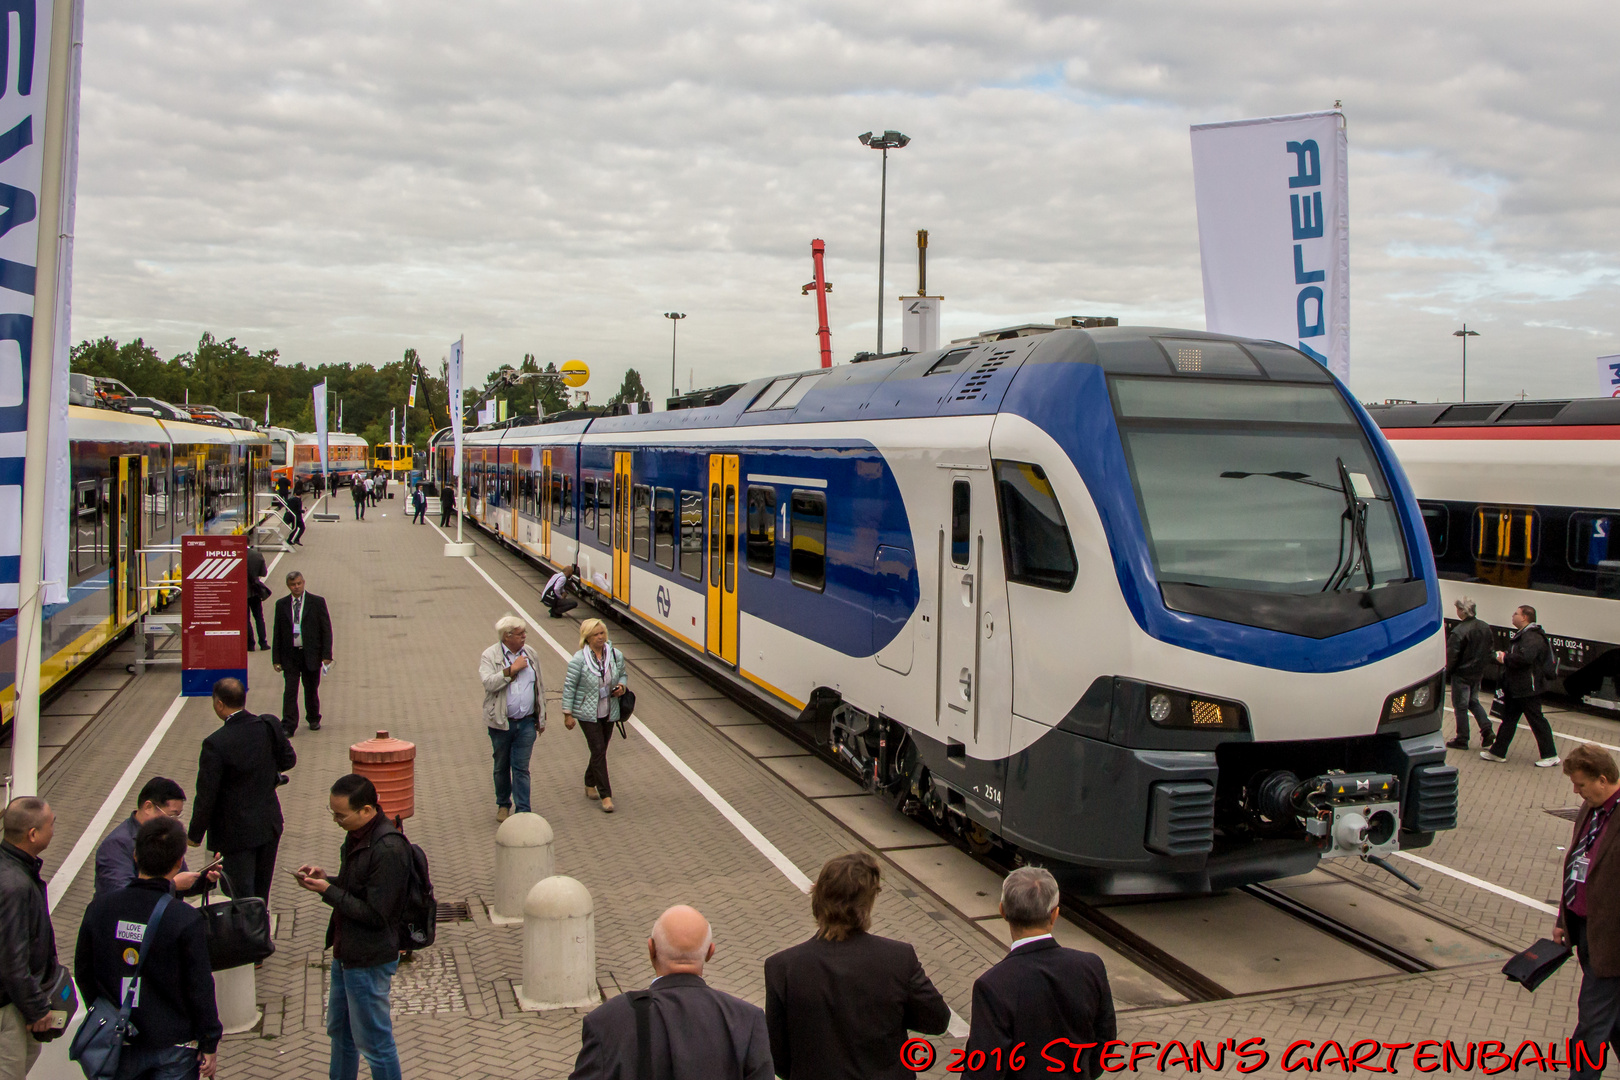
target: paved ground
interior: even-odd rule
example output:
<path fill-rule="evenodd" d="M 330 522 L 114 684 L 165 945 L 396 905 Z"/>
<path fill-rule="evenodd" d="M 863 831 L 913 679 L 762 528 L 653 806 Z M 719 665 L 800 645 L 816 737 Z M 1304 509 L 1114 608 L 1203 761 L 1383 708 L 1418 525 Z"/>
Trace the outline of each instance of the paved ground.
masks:
<path fill-rule="evenodd" d="M 491 926 L 482 909 L 492 896 L 495 819 L 475 662 L 510 605 L 464 560 L 443 558 L 441 536 L 428 526 L 411 526 L 395 500 L 367 517 L 311 525 L 303 549 L 282 559 L 271 580 L 296 567 L 332 606 L 337 662 L 323 689 L 324 730 L 296 736 L 300 762 L 282 796 L 288 819 L 280 864 L 335 863 L 340 834 L 325 809 L 325 788 L 348 768 L 347 747 L 383 728 L 418 745 L 416 812 L 406 831 L 429 852 L 440 901 L 466 901 L 471 919 L 440 927 L 439 943 L 396 982 L 396 1028 L 407 1076 L 456 1078 L 566 1075 L 578 1045 L 580 1012 L 522 1013 L 511 989 L 521 972 L 521 930 Z M 710 983 L 761 1003 L 763 957 L 809 935 L 808 900 L 640 736 L 612 744 L 616 813 L 608 817 L 582 795 L 585 742 L 554 710 L 534 754 L 535 808 L 555 827 L 557 870 L 582 880 L 595 896 L 599 982 L 606 994 L 646 984 L 645 933 L 659 910 L 675 901 L 695 904 L 713 920 L 718 947 Z M 620 632 L 646 725 L 799 868 L 812 876 L 825 858 L 863 844 L 842 822 L 856 826 L 889 863 L 875 930 L 911 941 L 954 1010 L 967 1016 L 972 979 L 1001 955 L 990 885 L 967 874 L 939 876 L 937 838 L 873 820 L 857 792 L 690 679 L 649 647 Z M 1154 1005 L 1175 997 L 1120 968 L 1121 1016 L 1121 1038 L 1148 1041 L 1264 1038 L 1273 1060 L 1295 1039 L 1561 1040 L 1572 1026 L 1577 976 L 1571 964 L 1532 997 L 1485 964 L 1417 976 L 1393 976 L 1210 1004 Z M 1544 812 L 1575 804 L 1561 773 L 1530 767 L 1532 743 L 1525 734 L 1504 766 L 1453 751 L 1463 777 L 1463 826 L 1418 855 L 1542 901 L 1552 898 L 1569 823 Z M 46 863 L 55 875 L 127 763 L 175 700 L 178 674 L 161 670 L 128 681 L 117 659 L 79 685 L 91 697 L 64 699 L 60 713 L 79 734 L 45 766 L 43 784 L 62 821 Z M 328 1046 L 322 1023 L 325 908 L 279 873 L 272 895 L 279 950 L 258 977 L 263 1027 L 225 1041 L 221 1075 L 279 1078 L 324 1075 Z M 1371 868 L 1335 865 L 1334 871 L 1505 946 L 1520 948 L 1546 933 L 1551 919 L 1518 902 L 1403 861 L 1424 887 L 1420 895 Z M 192 786 L 198 741 L 217 723 L 205 700 L 185 703 L 142 775 L 169 774 Z M 486 544 L 477 564 L 566 647 L 574 647 L 575 622 L 544 620 L 536 572 Z M 54 909 L 65 960 L 92 887 L 90 868 L 80 871 Z M 250 708 L 280 712 L 280 683 L 264 653 L 251 656 Z M 1620 746 L 1620 724 L 1567 714 L 1553 721 L 1559 731 Z M 549 691 L 560 691 L 563 663 L 536 639 Z M 956 1040 L 940 1039 L 939 1076 Z"/>

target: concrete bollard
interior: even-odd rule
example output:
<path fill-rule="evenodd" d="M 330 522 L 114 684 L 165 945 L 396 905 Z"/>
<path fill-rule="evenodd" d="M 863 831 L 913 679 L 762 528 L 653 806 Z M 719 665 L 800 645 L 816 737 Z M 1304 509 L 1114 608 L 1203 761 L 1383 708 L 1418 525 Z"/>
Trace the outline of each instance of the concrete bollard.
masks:
<path fill-rule="evenodd" d="M 575 879 L 559 875 L 547 877 L 532 888 L 524 904 L 523 983 L 516 988 L 520 1007 L 527 1011 L 594 1006 L 600 999 L 596 978 L 593 900 L 588 890 Z"/>
<path fill-rule="evenodd" d="M 225 1034 L 237 1034 L 251 1030 L 258 1024 L 260 1015 L 256 1002 L 256 987 L 255 968 L 251 963 L 215 972 L 216 1003 L 219 1016 Z"/>
<path fill-rule="evenodd" d="M 542 816 L 532 813 L 519 813 L 511 816 L 499 826 L 496 836 L 495 879 L 495 899 L 490 913 L 491 921 L 497 925 L 516 925 L 523 922 L 525 901 L 534 885 L 554 873 L 553 845 L 555 833 Z"/>

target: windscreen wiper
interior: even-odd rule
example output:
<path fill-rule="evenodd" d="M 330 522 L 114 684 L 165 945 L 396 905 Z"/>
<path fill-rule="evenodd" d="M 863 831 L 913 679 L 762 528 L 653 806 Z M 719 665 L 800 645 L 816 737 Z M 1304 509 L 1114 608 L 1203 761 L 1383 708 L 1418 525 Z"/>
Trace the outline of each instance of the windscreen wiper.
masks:
<path fill-rule="evenodd" d="M 1349 471 L 1340 457 L 1335 462 L 1346 507 L 1341 517 L 1340 539 L 1340 555 L 1333 574 L 1323 588 L 1323 592 L 1340 590 L 1345 587 L 1351 574 L 1359 563 L 1363 569 L 1368 589 L 1374 586 L 1374 573 L 1367 536 L 1368 504 L 1357 494 Z M 1347 528 L 1349 539 L 1348 552 L 1344 541 Z"/>

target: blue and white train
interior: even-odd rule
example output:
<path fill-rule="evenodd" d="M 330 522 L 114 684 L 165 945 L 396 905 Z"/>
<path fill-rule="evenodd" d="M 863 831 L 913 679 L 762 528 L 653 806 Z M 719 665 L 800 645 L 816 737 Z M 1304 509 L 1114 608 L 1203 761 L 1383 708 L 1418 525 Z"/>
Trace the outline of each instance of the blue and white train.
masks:
<path fill-rule="evenodd" d="M 1457 784 L 1440 739 L 1444 647 L 1440 594 L 1421 514 L 1386 441 L 1354 399 L 1319 365 L 1288 346 L 1175 329 L 1068 330 L 756 380 L 703 407 L 473 432 L 464 439 L 464 512 L 512 546 L 554 567 L 577 561 L 596 601 L 662 637 L 695 664 L 777 710 L 785 725 L 899 808 L 953 827 L 975 847 L 1050 866 L 1076 888 L 1099 894 L 1200 892 L 1307 871 L 1324 856 L 1374 856 L 1425 845 L 1456 822 Z M 450 440 L 435 441 L 436 477 L 451 476 Z"/>

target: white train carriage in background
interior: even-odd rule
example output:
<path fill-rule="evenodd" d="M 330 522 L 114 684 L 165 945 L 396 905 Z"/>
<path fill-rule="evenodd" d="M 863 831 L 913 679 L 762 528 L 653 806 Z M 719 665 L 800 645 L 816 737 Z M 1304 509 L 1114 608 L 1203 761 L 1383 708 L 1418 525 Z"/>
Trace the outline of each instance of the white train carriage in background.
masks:
<path fill-rule="evenodd" d="M 1416 504 L 1376 426 L 1321 366 L 1286 346 L 1173 329 L 1071 330 L 760 379 L 695 408 L 474 432 L 465 439 L 466 513 L 515 547 L 555 567 L 578 560 L 598 602 L 657 634 L 714 677 L 754 696 L 790 729 L 903 811 L 933 817 L 977 845 L 1050 866 L 1077 887 L 1099 893 L 1194 892 L 1303 872 L 1327 855 L 1372 855 L 1425 844 L 1456 821 L 1456 771 L 1446 765 L 1439 732 L 1443 642 L 1439 591 Z M 450 440 L 441 433 L 433 451 L 436 477 L 449 482 Z"/>
<path fill-rule="evenodd" d="M 1504 638 L 1511 632 L 1510 615 L 1521 603 L 1535 607 L 1557 655 L 1563 688 L 1569 695 L 1613 710 L 1620 707 L 1620 539 L 1613 530 L 1620 525 L 1620 400 L 1595 398 L 1573 400 L 1370 406 L 1369 412 L 1391 443 L 1417 494 L 1435 557 L 1448 618 L 1455 599 L 1465 594 L 1477 600 L 1478 612 Z"/>

